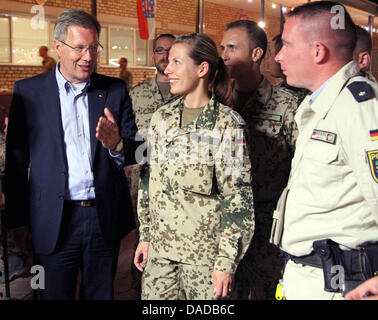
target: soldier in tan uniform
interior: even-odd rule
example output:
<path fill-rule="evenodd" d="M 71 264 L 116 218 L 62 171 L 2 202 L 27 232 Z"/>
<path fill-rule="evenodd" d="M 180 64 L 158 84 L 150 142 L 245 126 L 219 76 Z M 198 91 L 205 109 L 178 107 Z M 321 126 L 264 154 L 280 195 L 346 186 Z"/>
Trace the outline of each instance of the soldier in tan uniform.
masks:
<path fill-rule="evenodd" d="M 367 278 L 371 278 L 378 269 L 378 121 L 378 86 L 363 76 L 358 65 L 352 58 L 356 39 L 355 26 L 345 8 L 337 2 L 319 1 L 299 6 L 289 13 L 282 36 L 284 46 L 275 58 L 281 65 L 289 85 L 307 88 L 312 94 L 306 97 L 299 108 L 295 117 L 299 132 L 289 181 L 276 212 L 272 239 L 286 254 L 287 261 L 283 277 L 283 290 L 287 299 L 337 299 Z M 342 20 L 343 26 L 337 24 Z"/>
<path fill-rule="evenodd" d="M 238 299 L 250 299 L 257 300 L 274 299 L 276 286 L 281 276 L 282 261 L 279 257 L 279 251 L 269 241 L 273 210 L 280 194 L 286 185 L 290 170 L 290 164 L 294 151 L 295 142 L 297 134 L 294 118 L 298 103 L 298 97 L 286 90 L 276 86 L 272 86 L 260 73 L 260 65 L 266 51 L 267 39 L 265 32 L 255 22 L 248 20 L 238 20 L 227 25 L 221 45 L 224 61 L 234 81 L 233 92 L 233 107 L 247 122 L 250 142 L 249 150 L 252 166 L 256 229 L 253 241 L 236 273 L 236 287 L 233 298 Z"/>
<path fill-rule="evenodd" d="M 153 47 L 152 60 L 157 71 L 156 76 L 146 80 L 133 87 L 130 92 L 130 96 L 132 100 L 132 104 L 135 115 L 136 124 L 141 134 L 149 128 L 149 124 L 153 113 L 163 105 L 177 98 L 176 96 L 170 93 L 170 87 L 168 77 L 163 73 L 168 63 L 168 59 L 169 51 L 176 36 L 169 34 L 162 34 L 153 41 Z M 130 185 L 130 192 L 133 204 L 135 217 L 136 214 L 138 187 L 141 166 L 137 164 L 125 168 L 125 172 Z"/>
<path fill-rule="evenodd" d="M 128 67 L 128 59 L 125 57 L 120 57 L 118 64 L 119 62 L 120 71 L 119 78 L 123 80 L 124 81 L 128 91 L 130 91 L 131 87 L 132 87 L 133 79 L 132 73 L 128 70 L 127 65 Z"/>
<path fill-rule="evenodd" d="M 42 63 L 43 72 L 47 72 L 51 71 L 55 69 L 56 63 L 55 59 L 49 56 L 48 53 L 48 47 L 46 46 L 41 46 L 39 49 L 39 56 L 43 58 Z"/>
<path fill-rule="evenodd" d="M 172 93 L 183 95 L 183 97 L 162 107 L 153 115 L 150 126 L 152 134 L 148 140 L 152 148 L 149 166 L 142 178 L 139 190 L 138 205 L 138 214 L 140 222 L 140 242 L 136 251 L 134 262 L 143 273 L 142 282 L 142 299 L 215 299 L 227 297 L 231 292 L 234 272 L 250 241 L 254 230 L 253 199 L 251 184 L 251 167 L 248 154 L 246 136 L 244 131 L 245 123 L 238 113 L 223 104 L 230 100 L 229 79 L 222 59 L 218 57 L 216 44 L 205 34 L 191 34 L 177 39 L 172 47 L 169 57 L 169 64 L 165 71 L 170 80 Z M 209 84 L 213 89 L 213 96 L 209 95 Z"/>

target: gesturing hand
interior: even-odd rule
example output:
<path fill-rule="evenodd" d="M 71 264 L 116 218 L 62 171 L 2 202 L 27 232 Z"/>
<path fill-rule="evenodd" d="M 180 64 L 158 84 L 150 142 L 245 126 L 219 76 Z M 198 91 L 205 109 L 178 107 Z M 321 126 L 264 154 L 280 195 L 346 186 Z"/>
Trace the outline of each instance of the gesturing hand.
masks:
<path fill-rule="evenodd" d="M 96 138 L 101 142 L 104 147 L 109 149 L 114 150 L 121 139 L 119 134 L 119 130 L 115 120 L 112 114 L 108 108 L 104 108 L 105 117 L 100 116 L 96 129 Z"/>

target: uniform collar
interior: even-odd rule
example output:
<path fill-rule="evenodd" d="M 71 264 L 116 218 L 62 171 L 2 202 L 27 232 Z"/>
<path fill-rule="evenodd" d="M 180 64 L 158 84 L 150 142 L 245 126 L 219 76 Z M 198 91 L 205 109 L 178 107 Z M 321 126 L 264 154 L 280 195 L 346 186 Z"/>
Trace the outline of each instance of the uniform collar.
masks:
<path fill-rule="evenodd" d="M 318 114 L 322 118 L 324 118 L 328 112 L 341 91 L 347 83 L 349 79 L 355 76 L 360 75 L 360 70 L 358 65 L 355 61 L 351 61 L 345 65 L 335 74 L 327 80 L 325 86 L 324 86 L 314 102 L 311 105 L 311 109 Z"/>
<path fill-rule="evenodd" d="M 267 104 L 270 99 L 272 95 L 272 90 L 273 90 L 272 86 L 268 80 L 263 76 L 263 79 L 257 89 L 258 99 L 264 106 Z"/>
<path fill-rule="evenodd" d="M 262 75 L 262 80 L 259 85 L 255 91 L 250 93 L 250 96 L 248 100 L 245 104 L 245 107 L 250 107 L 251 105 L 255 105 L 257 100 L 261 105 L 261 106 L 265 106 L 271 98 L 273 90 L 273 87 L 269 81 L 263 76 Z M 236 93 L 237 94 L 238 92 L 235 87 L 235 81 L 233 81 L 232 86 Z"/>
<path fill-rule="evenodd" d="M 195 122 L 193 121 L 183 128 L 181 129 L 187 132 L 192 132 L 197 130 L 202 129 L 212 130 L 215 125 L 219 110 L 218 104 L 213 95 Z M 180 124 L 181 116 L 184 105 L 184 97 L 181 97 L 170 104 L 168 108 L 165 111 L 165 115 L 171 115 L 167 118 L 171 120 L 169 121 L 168 128 L 172 127 L 175 128 L 180 128 Z"/>

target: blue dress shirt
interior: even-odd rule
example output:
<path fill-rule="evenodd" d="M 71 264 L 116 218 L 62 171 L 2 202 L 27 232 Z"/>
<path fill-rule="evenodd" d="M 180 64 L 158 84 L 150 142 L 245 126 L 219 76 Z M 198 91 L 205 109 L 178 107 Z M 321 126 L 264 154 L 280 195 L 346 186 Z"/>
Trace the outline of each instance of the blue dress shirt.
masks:
<path fill-rule="evenodd" d="M 87 90 L 91 80 L 78 84 L 72 84 L 63 77 L 59 70 L 60 62 L 56 67 L 56 79 L 58 84 L 61 109 L 62 123 L 64 134 L 64 141 L 68 167 L 68 185 L 67 183 L 65 198 L 69 200 L 83 200 L 95 198 L 94 181 L 91 160 L 90 134 L 89 127 L 88 99 Z"/>

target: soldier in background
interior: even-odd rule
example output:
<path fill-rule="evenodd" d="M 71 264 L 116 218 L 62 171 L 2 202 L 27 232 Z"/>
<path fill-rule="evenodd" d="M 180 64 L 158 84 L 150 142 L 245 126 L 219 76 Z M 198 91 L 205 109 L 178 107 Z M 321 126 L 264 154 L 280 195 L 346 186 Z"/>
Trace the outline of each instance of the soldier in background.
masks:
<path fill-rule="evenodd" d="M 249 150 L 252 166 L 252 182 L 254 197 L 256 228 L 253 240 L 235 275 L 235 290 L 232 298 L 257 300 L 266 299 L 274 299 L 276 286 L 280 278 L 283 263 L 279 257 L 279 250 L 269 243 L 269 239 L 272 222 L 272 214 L 279 196 L 287 182 L 297 134 L 294 118 L 298 103 L 298 98 L 287 91 L 273 86 L 260 74 L 260 66 L 267 48 L 267 38 L 264 30 L 259 27 L 256 22 L 248 20 L 238 20 L 227 25 L 221 44 L 222 56 L 231 76 L 235 80 L 233 86 L 233 107 L 245 120 L 247 124 L 250 143 Z"/>
<path fill-rule="evenodd" d="M 39 49 L 39 56 L 43 58 L 42 62 L 43 72 L 47 72 L 51 71 L 55 69 L 56 63 L 55 59 L 49 56 L 48 53 L 48 47 L 46 46 L 41 46 Z"/>
<path fill-rule="evenodd" d="M 164 73 L 164 71 L 168 64 L 168 59 L 169 51 L 175 38 L 175 36 L 171 34 L 160 34 L 153 42 L 153 47 L 152 60 L 157 72 L 155 77 L 146 80 L 133 87 L 130 92 L 130 96 L 132 100 L 132 104 L 138 129 L 141 133 L 149 128 L 150 121 L 153 113 L 162 106 L 176 98 L 177 97 L 170 93 L 170 86 L 168 78 Z M 125 172 L 130 185 L 130 192 L 133 204 L 135 217 L 137 217 L 136 212 L 137 202 L 138 186 L 141 166 L 137 164 L 125 168 Z"/>
<path fill-rule="evenodd" d="M 120 73 L 119 77 L 124 81 L 129 92 L 132 86 L 133 78 L 132 74 L 127 68 L 128 62 L 127 58 L 123 57 L 119 58 Z"/>

